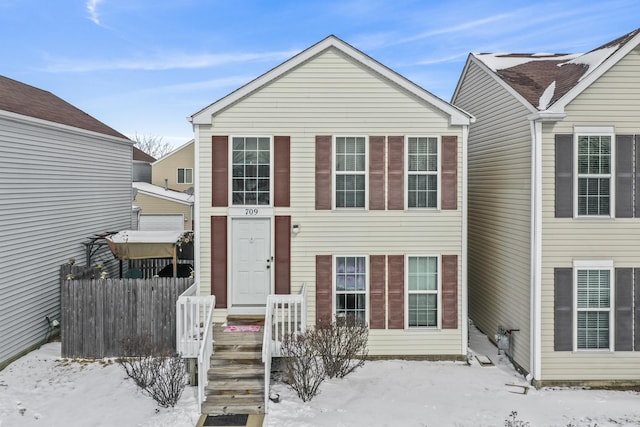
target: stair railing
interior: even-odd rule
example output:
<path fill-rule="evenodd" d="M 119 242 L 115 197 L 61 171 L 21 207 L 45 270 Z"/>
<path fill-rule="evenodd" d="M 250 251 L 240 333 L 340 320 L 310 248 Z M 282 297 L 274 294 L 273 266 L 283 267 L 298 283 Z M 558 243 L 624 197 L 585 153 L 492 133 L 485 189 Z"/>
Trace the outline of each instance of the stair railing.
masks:
<path fill-rule="evenodd" d="M 210 366 L 210 359 L 213 353 L 213 315 L 215 304 L 215 296 L 197 296 L 199 284 L 195 283 L 180 295 L 176 303 L 176 349 L 182 358 L 198 358 L 198 395 L 200 404 L 204 401 L 205 395 L 204 391 L 208 381 L 207 373 Z"/>
<path fill-rule="evenodd" d="M 265 368 L 264 385 L 265 383 L 265 400 L 264 409 L 267 413 L 270 388 L 270 381 L 272 357 L 277 357 L 281 356 L 281 348 L 283 340 L 289 335 L 296 333 L 302 333 L 306 331 L 307 309 L 306 305 L 307 297 L 307 292 L 306 283 L 303 284 L 300 294 L 277 295 L 273 294 L 268 295 L 265 314 L 265 320 L 262 351 L 262 358 Z"/>

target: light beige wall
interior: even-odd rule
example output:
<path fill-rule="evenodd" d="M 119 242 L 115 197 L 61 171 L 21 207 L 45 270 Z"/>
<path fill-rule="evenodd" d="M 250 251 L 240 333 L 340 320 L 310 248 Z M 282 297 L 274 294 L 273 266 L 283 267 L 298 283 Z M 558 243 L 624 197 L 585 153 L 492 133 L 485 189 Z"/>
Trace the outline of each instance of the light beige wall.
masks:
<path fill-rule="evenodd" d="M 640 380 L 640 352 L 553 352 L 553 297 L 553 267 L 572 267 L 573 260 L 613 260 L 615 267 L 640 267 L 640 219 L 586 219 L 554 218 L 554 133 L 573 133 L 573 126 L 614 126 L 616 134 L 640 134 L 640 49 L 636 48 L 574 100 L 566 109 L 567 118 L 556 124 L 544 125 L 543 178 L 543 265 L 542 316 L 543 338 L 542 346 L 543 370 L 542 376 L 543 380 L 602 379 L 613 379 Z"/>
<path fill-rule="evenodd" d="M 181 214 L 185 217 L 184 228 L 186 230 L 192 230 L 192 206 L 184 204 L 145 194 L 138 192 L 134 201 L 135 205 L 141 208 L 141 215 L 154 214 Z"/>
<path fill-rule="evenodd" d="M 471 125 L 469 140 L 469 316 L 480 329 L 492 338 L 500 325 L 521 330 L 512 334 L 512 350 L 515 361 L 526 370 L 530 370 L 530 284 L 531 138 L 526 108 L 475 63 L 471 64 L 453 103 L 476 116 L 476 123 Z"/>
<path fill-rule="evenodd" d="M 165 179 L 168 179 L 168 188 L 177 191 L 184 191 L 194 186 L 194 184 L 177 184 L 177 168 L 189 168 L 194 169 L 194 143 L 189 143 L 180 149 L 166 156 L 152 164 L 152 184 L 162 187 L 165 187 Z M 195 169 L 194 171 L 194 182 L 195 180 Z"/>
<path fill-rule="evenodd" d="M 461 127 L 451 127 L 443 114 L 351 61 L 336 50 L 328 50 L 216 116 L 214 129 L 208 126 L 199 126 L 200 174 L 201 283 L 203 292 L 210 292 L 210 219 L 212 215 L 227 215 L 227 208 L 211 208 L 211 135 L 291 135 L 291 208 L 275 208 L 275 215 L 291 215 L 292 222 L 301 226 L 300 234 L 292 238 L 291 258 L 292 291 L 297 293 L 305 282 L 309 291 L 309 322 L 315 320 L 315 256 L 326 254 L 456 254 L 462 257 L 462 211 L 365 211 L 346 212 L 316 211 L 314 206 L 315 170 L 315 136 L 343 134 L 356 135 L 404 135 L 408 134 L 455 135 L 462 141 Z M 371 331 L 370 354 L 461 354 L 463 336 L 460 328 L 456 330 L 426 331 Z M 458 178 L 462 178 L 462 149 L 460 145 Z M 458 206 L 462 205 L 462 189 L 459 181 Z M 459 283 L 463 276 L 459 270 Z"/>

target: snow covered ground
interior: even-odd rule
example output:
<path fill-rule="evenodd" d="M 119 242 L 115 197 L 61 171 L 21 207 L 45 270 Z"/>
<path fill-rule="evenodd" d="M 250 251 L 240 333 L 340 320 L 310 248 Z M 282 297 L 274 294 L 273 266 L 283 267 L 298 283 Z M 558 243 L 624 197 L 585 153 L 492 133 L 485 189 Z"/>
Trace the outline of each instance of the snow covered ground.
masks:
<path fill-rule="evenodd" d="M 483 335 L 472 329 L 471 342 L 472 353 L 471 364 L 442 362 L 372 361 L 344 379 L 327 381 L 320 387 L 320 394 L 308 403 L 301 402 L 292 390 L 282 383 L 273 384 L 272 392 L 280 395 L 280 403 L 271 403 L 264 425 L 269 427 L 356 426 L 430 427 L 453 426 L 503 426 L 511 411 L 517 411 L 519 420 L 529 422 L 531 427 L 546 426 L 640 426 L 640 394 L 631 392 L 572 389 L 529 389 L 527 394 L 512 393 L 523 390 L 507 384 L 528 385 L 524 378 L 515 372 L 503 355 L 498 356 L 496 348 Z M 111 361 L 79 362 L 60 359 L 60 343 L 50 343 L 16 361 L 0 373 L 0 427 L 45 426 L 49 427 L 100 426 L 126 427 L 131 426 L 190 427 L 195 425 L 199 416 L 195 389 L 188 386 L 176 408 L 159 408 L 151 398 L 141 393 L 118 365 Z M 489 356 L 496 366 L 482 367 L 475 358 L 476 354 Z"/>

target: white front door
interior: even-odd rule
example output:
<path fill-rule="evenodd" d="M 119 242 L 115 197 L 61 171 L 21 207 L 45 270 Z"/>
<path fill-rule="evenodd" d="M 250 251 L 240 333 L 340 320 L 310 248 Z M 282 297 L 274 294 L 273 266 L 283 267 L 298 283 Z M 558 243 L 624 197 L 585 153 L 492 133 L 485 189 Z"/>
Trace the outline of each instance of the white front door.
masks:
<path fill-rule="evenodd" d="M 248 219 L 232 219 L 232 243 L 233 247 L 232 254 L 232 306 L 254 306 L 259 305 L 264 306 L 271 287 L 271 245 L 270 238 L 271 224 L 269 218 L 260 218 Z"/>

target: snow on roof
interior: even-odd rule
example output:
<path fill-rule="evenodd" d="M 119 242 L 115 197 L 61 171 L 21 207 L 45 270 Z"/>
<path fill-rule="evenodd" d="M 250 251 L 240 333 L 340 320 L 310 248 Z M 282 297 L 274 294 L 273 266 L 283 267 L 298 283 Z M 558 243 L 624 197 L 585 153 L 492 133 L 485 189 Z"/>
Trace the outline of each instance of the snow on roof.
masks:
<path fill-rule="evenodd" d="M 148 183 L 144 182 L 133 182 L 132 186 L 142 193 L 146 193 L 150 195 L 164 198 L 184 203 L 194 203 L 194 196 L 189 194 L 168 189 Z"/>
<path fill-rule="evenodd" d="M 548 60 L 563 60 L 565 61 L 573 59 L 579 56 L 579 54 L 544 54 L 540 53 L 534 54 L 495 53 L 477 53 L 472 55 L 481 61 L 488 67 L 495 72 L 520 65 L 535 61 Z"/>
<path fill-rule="evenodd" d="M 115 243 L 176 243 L 185 232 L 186 231 L 161 231 L 155 230 L 151 231 L 131 230 L 125 230 L 109 236 L 106 238 Z"/>
<path fill-rule="evenodd" d="M 556 88 L 556 81 L 554 80 L 545 90 L 541 96 L 539 100 L 539 103 L 537 108 L 540 110 L 545 110 L 551 101 L 555 92 Z"/>
<path fill-rule="evenodd" d="M 582 80 L 614 53 L 619 49 L 620 45 L 616 45 L 614 46 L 606 47 L 594 50 L 585 54 L 577 56 L 573 59 L 564 63 L 558 64 L 559 67 L 568 64 L 573 64 L 586 65 L 587 69 L 579 80 Z"/>

